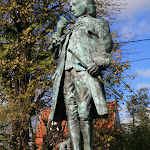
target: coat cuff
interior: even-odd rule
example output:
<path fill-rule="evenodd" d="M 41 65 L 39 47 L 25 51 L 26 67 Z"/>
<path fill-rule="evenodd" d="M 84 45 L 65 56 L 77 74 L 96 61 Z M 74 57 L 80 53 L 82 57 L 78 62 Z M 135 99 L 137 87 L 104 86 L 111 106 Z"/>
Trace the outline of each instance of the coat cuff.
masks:
<path fill-rule="evenodd" d="M 107 67 L 109 64 L 112 58 L 111 54 L 104 54 L 102 55 L 97 57 L 93 57 L 95 58 L 93 59 L 96 64 L 101 67 L 102 66 L 103 67 Z"/>

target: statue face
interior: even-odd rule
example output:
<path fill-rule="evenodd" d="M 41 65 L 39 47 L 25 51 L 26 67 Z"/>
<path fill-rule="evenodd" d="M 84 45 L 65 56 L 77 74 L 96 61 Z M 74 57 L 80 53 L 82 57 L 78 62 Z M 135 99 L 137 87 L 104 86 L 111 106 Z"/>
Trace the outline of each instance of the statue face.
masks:
<path fill-rule="evenodd" d="M 79 17 L 86 14 L 86 11 L 81 1 L 82 0 L 71 0 L 70 4 L 71 6 L 71 8 L 75 16 L 75 17 Z"/>

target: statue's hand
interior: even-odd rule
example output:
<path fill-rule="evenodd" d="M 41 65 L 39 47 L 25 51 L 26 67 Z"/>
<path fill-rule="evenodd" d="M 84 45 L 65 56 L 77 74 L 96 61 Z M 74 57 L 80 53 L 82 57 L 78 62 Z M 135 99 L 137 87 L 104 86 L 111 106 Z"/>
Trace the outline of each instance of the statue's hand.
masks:
<path fill-rule="evenodd" d="M 66 27 L 67 23 L 66 17 L 65 19 L 62 15 L 60 18 L 61 18 L 57 24 L 57 33 L 60 37 L 61 36 L 64 28 Z"/>
<path fill-rule="evenodd" d="M 100 70 L 98 65 L 94 63 L 90 65 L 87 69 L 88 72 L 91 76 L 96 77 L 100 74 Z"/>

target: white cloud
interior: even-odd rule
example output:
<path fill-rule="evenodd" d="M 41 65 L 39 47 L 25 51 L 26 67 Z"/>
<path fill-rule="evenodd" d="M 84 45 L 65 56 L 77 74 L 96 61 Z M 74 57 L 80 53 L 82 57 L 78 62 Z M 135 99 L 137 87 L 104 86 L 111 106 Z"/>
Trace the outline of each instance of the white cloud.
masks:
<path fill-rule="evenodd" d="M 119 114 L 120 118 L 120 122 L 123 123 L 129 123 L 131 119 L 130 118 L 128 114 L 127 113 L 127 108 L 125 104 L 124 106 L 122 106 L 119 110 L 119 112 L 120 116 Z"/>
<path fill-rule="evenodd" d="M 129 123 L 131 123 L 132 119 L 129 117 L 130 116 L 126 114 L 120 117 L 120 119 L 121 124 L 124 123 L 124 124 Z"/>
<path fill-rule="evenodd" d="M 126 4 L 124 11 L 121 12 L 123 12 L 121 16 L 124 18 L 125 16 L 125 18 L 129 17 L 127 18 L 132 18 L 134 16 L 140 14 L 138 13 L 143 13 L 149 9 L 150 9 L 150 0 L 121 0 L 120 2 L 124 3 L 125 4 Z"/>
<path fill-rule="evenodd" d="M 144 77 L 150 77 L 150 69 L 146 69 L 148 70 L 137 70 L 137 74 L 138 74 Z"/>
<path fill-rule="evenodd" d="M 127 111 L 127 108 L 125 104 L 124 106 L 120 107 L 119 112 L 124 113 Z"/>
<path fill-rule="evenodd" d="M 123 25 L 122 26 L 121 31 L 122 35 L 124 35 L 128 37 L 130 39 L 134 37 L 135 38 L 137 36 L 145 35 L 149 35 L 150 31 L 150 25 L 149 27 L 150 21 L 150 20 L 148 20 L 145 18 L 142 19 L 144 20 L 137 21 L 135 18 L 127 21 L 129 22 Z"/>
<path fill-rule="evenodd" d="M 141 83 L 137 84 L 137 89 L 144 88 L 150 88 L 150 83 Z"/>
<path fill-rule="evenodd" d="M 136 29 L 138 34 L 144 34 L 149 32 L 150 30 L 149 24 L 150 22 L 147 21 L 147 20 L 143 20 L 140 22 L 139 23 L 137 27 L 137 29 Z"/>
<path fill-rule="evenodd" d="M 123 4 L 127 3 L 126 4 L 123 10 L 121 10 L 119 17 L 118 15 L 118 20 L 122 21 L 119 23 L 123 23 L 121 29 L 121 34 L 126 36 L 130 39 L 136 36 L 138 36 L 148 34 L 150 33 L 150 26 L 149 28 L 150 21 L 150 17 L 147 15 L 146 14 L 150 13 L 150 0 L 113 0 L 116 1 L 118 4 L 119 2 Z M 137 17 L 140 16 L 140 19 Z M 129 34 L 130 33 L 132 34 Z"/>

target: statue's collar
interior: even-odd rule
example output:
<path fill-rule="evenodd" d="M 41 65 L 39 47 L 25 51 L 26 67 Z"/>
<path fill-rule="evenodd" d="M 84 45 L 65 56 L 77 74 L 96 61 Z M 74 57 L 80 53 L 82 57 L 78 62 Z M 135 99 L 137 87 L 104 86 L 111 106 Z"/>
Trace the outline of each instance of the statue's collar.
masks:
<path fill-rule="evenodd" d="M 89 16 L 87 13 L 87 15 L 79 16 L 81 17 L 77 18 L 76 23 L 73 25 L 68 29 L 68 33 L 74 29 L 74 28 L 85 25 L 84 17 L 85 18 Z"/>
<path fill-rule="evenodd" d="M 81 22 L 79 21 L 84 21 L 82 20 L 90 15 L 87 14 L 82 16 L 81 16 L 77 18 L 76 23 Z"/>

